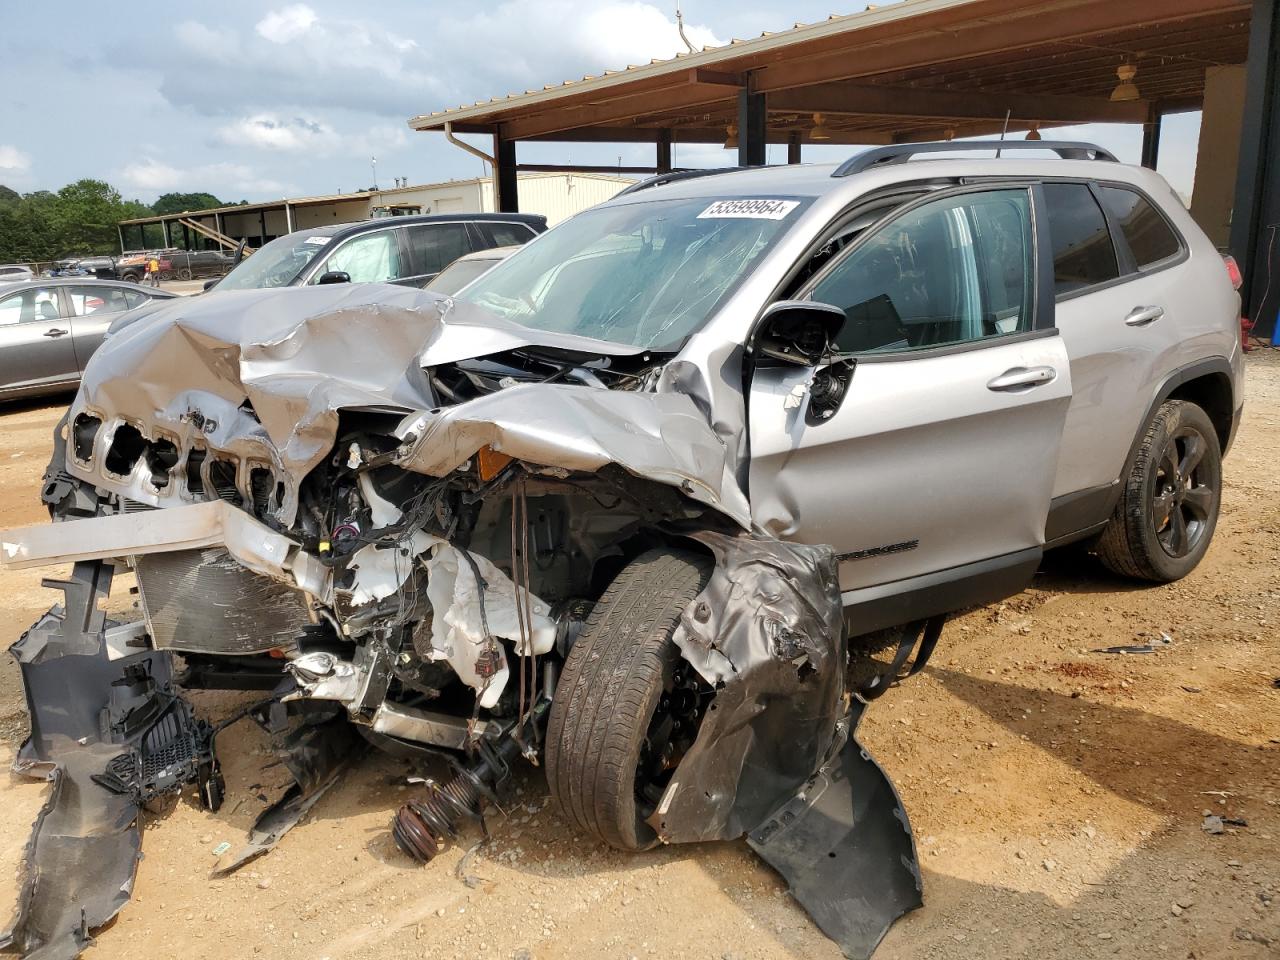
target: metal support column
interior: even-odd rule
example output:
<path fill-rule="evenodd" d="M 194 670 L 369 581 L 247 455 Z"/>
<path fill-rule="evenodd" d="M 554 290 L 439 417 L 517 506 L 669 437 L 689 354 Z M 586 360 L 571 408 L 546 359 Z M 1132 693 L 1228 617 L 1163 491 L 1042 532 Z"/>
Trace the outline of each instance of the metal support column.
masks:
<path fill-rule="evenodd" d="M 173 243 L 171 242 L 170 221 L 166 220 L 161 221 L 163 237 L 163 244 L 165 248 L 173 248 Z"/>
<path fill-rule="evenodd" d="M 516 160 L 516 141 L 507 140 L 495 132 L 494 137 L 494 155 L 496 162 L 494 172 L 495 202 L 496 212 L 518 212 L 518 182 Z"/>
<path fill-rule="evenodd" d="M 266 239 L 265 226 L 265 210 L 260 209 L 259 213 L 260 233 L 260 246 L 265 245 L 267 241 Z"/>
<path fill-rule="evenodd" d="M 124 242 L 123 226 L 119 224 L 117 227 L 120 251 L 123 255 L 125 249 Z"/>
<path fill-rule="evenodd" d="M 800 131 L 792 131 L 788 136 L 788 143 L 787 164 L 800 164 L 802 161 L 801 156 L 802 136 Z"/>
<path fill-rule="evenodd" d="M 662 129 L 658 131 L 656 143 L 656 158 L 655 169 L 658 174 L 669 173 L 672 168 L 672 131 L 668 129 Z"/>
<path fill-rule="evenodd" d="M 189 251 L 192 250 L 191 237 L 190 231 L 186 223 L 182 223 L 183 248 Z"/>
<path fill-rule="evenodd" d="M 1280 70 L 1280 0 L 1253 0 L 1247 67 L 1244 115 L 1230 237 L 1230 249 L 1243 272 L 1244 284 L 1241 290 L 1244 314 L 1255 322 L 1255 335 L 1271 338 L 1276 330 L 1277 304 L 1280 300 L 1280 256 L 1280 179 Z M 1261 301 L 1271 287 L 1267 302 Z"/>
<path fill-rule="evenodd" d="M 1163 115 L 1157 105 L 1152 104 L 1148 116 L 1148 120 L 1143 126 L 1143 135 L 1141 155 L 1141 165 L 1153 170 L 1157 167 L 1160 145 Z"/>
<path fill-rule="evenodd" d="M 739 166 L 763 166 L 766 161 L 766 134 L 767 128 L 765 94 L 751 92 L 749 88 L 740 91 L 738 97 L 738 136 L 739 140 L 738 159 Z"/>

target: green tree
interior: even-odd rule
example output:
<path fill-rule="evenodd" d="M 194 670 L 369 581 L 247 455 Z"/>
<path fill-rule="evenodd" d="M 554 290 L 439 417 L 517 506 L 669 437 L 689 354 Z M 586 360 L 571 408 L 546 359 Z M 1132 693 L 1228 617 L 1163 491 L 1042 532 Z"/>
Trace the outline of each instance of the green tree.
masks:
<path fill-rule="evenodd" d="M 103 180 L 83 179 L 59 189 L 54 208 L 55 227 L 63 249 L 62 255 L 75 254 L 99 254 L 111 252 L 117 243 L 116 227 L 120 219 L 122 199 L 119 193 Z"/>
<path fill-rule="evenodd" d="M 11 202 L 15 202 L 19 200 L 21 195 L 16 191 L 0 183 L 0 203 Z"/>
<path fill-rule="evenodd" d="M 229 205 L 221 201 L 215 196 L 206 192 L 194 192 L 192 193 L 168 193 L 160 196 L 152 207 L 154 214 L 175 214 Z"/>

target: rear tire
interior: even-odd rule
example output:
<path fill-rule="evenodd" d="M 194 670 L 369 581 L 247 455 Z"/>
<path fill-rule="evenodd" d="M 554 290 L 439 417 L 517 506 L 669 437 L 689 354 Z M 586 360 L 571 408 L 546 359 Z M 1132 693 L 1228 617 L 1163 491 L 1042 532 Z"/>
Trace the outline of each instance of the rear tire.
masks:
<path fill-rule="evenodd" d="M 656 710 L 678 669 L 679 651 L 671 639 L 681 613 L 707 582 L 711 561 L 694 553 L 659 548 L 642 554 L 620 572 L 597 603 L 569 653 L 549 713 L 546 749 L 546 770 L 552 796 L 565 817 L 584 831 L 619 849 L 634 851 L 655 847 L 659 838 L 645 820 L 650 812 L 637 794 L 646 786 L 638 772 Z"/>
<path fill-rule="evenodd" d="M 1097 556 L 1110 571 L 1127 577 L 1163 583 L 1175 581 L 1191 573 L 1207 551 L 1218 519 L 1221 496 L 1221 454 L 1216 430 L 1206 413 L 1194 403 L 1174 400 L 1162 404 L 1150 424 L 1128 476 L 1124 478 L 1120 498 L 1111 519 L 1097 543 Z"/>

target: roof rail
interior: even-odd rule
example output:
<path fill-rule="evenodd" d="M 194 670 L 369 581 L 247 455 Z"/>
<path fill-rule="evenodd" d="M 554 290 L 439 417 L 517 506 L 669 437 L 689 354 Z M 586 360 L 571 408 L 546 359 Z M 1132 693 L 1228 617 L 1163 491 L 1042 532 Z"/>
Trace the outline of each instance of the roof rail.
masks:
<path fill-rule="evenodd" d="M 913 156 L 925 154 L 977 151 L 1046 150 L 1054 152 L 1062 159 L 1110 161 L 1117 162 L 1117 158 L 1106 149 L 1090 143 L 1068 141 L 985 140 L 981 141 L 945 141 L 899 144 L 871 149 L 848 159 L 832 173 L 832 177 L 851 176 L 873 168 L 906 162 Z"/>
<path fill-rule="evenodd" d="M 736 171 L 746 168 L 734 166 L 730 167 L 685 170 L 662 173 L 639 181 L 629 186 L 614 196 L 620 197 L 628 195 L 649 188 L 690 179 Z"/>

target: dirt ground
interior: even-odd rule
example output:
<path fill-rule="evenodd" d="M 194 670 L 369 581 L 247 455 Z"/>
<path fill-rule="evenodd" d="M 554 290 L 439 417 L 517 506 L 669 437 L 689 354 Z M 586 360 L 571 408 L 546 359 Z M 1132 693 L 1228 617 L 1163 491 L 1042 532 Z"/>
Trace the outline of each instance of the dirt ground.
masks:
<path fill-rule="evenodd" d="M 1245 423 L 1227 463 L 1224 506 L 1215 541 L 1202 567 L 1178 585 L 1144 589 L 1105 575 L 1085 556 L 1051 557 L 1029 590 L 1003 604 L 970 612 L 949 625 L 932 667 L 874 704 L 863 723 L 861 737 L 895 780 L 914 824 L 924 877 L 926 905 L 893 928 L 875 956 L 888 958 L 1259 958 L 1280 956 L 1280 461 L 1280 353 L 1267 349 L 1251 354 Z M 227 880 L 207 879 L 218 843 L 238 845 L 257 810 L 263 744 L 249 724 L 239 724 L 220 739 L 230 794 L 220 814 L 202 812 L 191 797 L 147 824 L 135 898 L 86 955 L 93 958 L 270 956 L 274 958 L 557 957 L 837 958 L 839 953 L 789 898 L 778 878 L 741 843 L 675 847 L 637 856 L 616 853 L 576 835 L 549 809 L 540 773 L 528 774 L 517 803 L 492 822 L 494 839 L 463 861 L 478 832 L 424 868 L 399 855 L 389 836 L 390 817 L 410 792 L 401 762 L 369 754 L 270 855 Z M 42 520 L 36 493 L 58 407 L 31 404 L 0 409 L 0 527 Z M 21 849 L 45 788 L 0 773 L 0 898 L 11 902 Z M 0 643 L 7 645 L 52 602 L 37 572 L 0 574 Z M 26 731 L 16 669 L 0 667 L 0 761 L 7 763 Z M 1096 648 L 1150 641 L 1160 648 L 1153 655 L 1105 655 Z M 1247 821 L 1216 836 L 1201 829 L 1206 811 Z M 199 705 L 215 712 L 226 705 L 207 697 Z"/>

